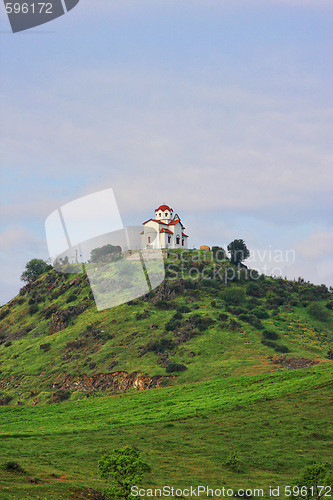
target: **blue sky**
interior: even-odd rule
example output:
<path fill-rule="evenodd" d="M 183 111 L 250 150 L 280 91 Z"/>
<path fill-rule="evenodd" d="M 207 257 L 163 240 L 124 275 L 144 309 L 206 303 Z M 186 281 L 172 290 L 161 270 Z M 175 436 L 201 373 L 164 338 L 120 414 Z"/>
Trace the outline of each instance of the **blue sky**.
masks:
<path fill-rule="evenodd" d="M 282 272 L 291 278 L 301 276 L 316 283 L 333 284 L 331 204 L 332 182 L 332 3 L 325 0 L 243 0 L 143 1 L 82 0 L 74 10 L 49 24 L 22 33 L 12 34 L 2 5 L 0 25 L 0 95 L 1 227 L 0 231 L 1 283 L 0 303 L 6 302 L 19 291 L 19 277 L 27 261 L 34 257 L 48 258 L 43 224 L 50 213 L 63 204 L 100 189 L 113 188 L 125 224 L 139 224 L 151 216 L 159 203 L 168 203 L 181 215 L 192 247 L 206 243 L 226 246 L 233 238 L 244 238 L 254 255 L 258 249 L 296 250 L 296 262 L 284 262 Z"/>

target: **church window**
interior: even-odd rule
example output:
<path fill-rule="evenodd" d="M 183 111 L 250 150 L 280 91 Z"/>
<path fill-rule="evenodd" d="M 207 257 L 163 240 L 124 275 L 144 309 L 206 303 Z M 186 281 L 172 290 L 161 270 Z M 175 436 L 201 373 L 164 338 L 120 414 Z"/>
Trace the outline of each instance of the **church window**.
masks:
<path fill-rule="evenodd" d="M 148 243 L 151 243 L 151 237 L 149 235 L 148 239 Z"/>
<path fill-rule="evenodd" d="M 172 236 L 168 235 L 168 243 L 172 242 L 171 241 L 171 237 Z"/>
<path fill-rule="evenodd" d="M 176 244 L 180 244 L 180 238 L 178 235 L 176 238 Z"/>

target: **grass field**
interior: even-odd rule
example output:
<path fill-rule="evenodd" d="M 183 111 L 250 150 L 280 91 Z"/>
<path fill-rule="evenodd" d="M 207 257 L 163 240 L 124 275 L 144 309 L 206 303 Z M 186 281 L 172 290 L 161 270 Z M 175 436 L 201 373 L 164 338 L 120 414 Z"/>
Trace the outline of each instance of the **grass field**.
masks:
<path fill-rule="evenodd" d="M 1 499 L 16 499 L 81 498 L 76 492 L 91 487 L 102 489 L 104 483 L 98 479 L 97 462 L 100 456 L 115 447 L 129 445 L 137 446 L 152 466 L 153 471 L 146 481 L 145 487 L 160 487 L 167 484 L 182 488 L 203 484 L 215 488 L 224 486 L 234 488 L 263 488 L 265 492 L 270 485 L 288 485 L 304 466 L 314 461 L 329 462 L 332 452 L 331 408 L 332 390 L 332 368 L 328 365 L 298 370 L 286 370 L 275 373 L 232 378 L 223 380 L 169 387 L 108 397 L 103 396 L 38 407 L 9 407 L 1 409 L 1 462 L 15 460 L 26 470 L 27 474 L 0 472 Z M 237 472 L 224 463 L 233 452 L 238 453 L 241 469 Z M 27 477 L 36 477 L 41 480 L 41 484 L 29 484 Z"/>

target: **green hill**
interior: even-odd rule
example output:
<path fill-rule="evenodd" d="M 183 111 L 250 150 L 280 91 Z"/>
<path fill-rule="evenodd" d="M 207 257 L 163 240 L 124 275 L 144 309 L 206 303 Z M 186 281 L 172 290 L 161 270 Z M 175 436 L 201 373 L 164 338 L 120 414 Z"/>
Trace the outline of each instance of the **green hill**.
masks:
<path fill-rule="evenodd" d="M 100 312 L 96 310 L 87 277 L 50 271 L 31 284 L 22 288 L 19 295 L 0 309 L 0 346 L 1 462 L 16 461 L 40 482 L 29 483 L 27 475 L 0 471 L 1 498 L 83 498 L 88 487 L 102 489 L 103 483 L 98 478 L 97 461 L 102 453 L 127 444 L 138 446 L 154 465 L 149 484 L 158 487 L 172 481 L 179 486 L 203 484 L 269 488 L 269 484 L 287 484 L 306 465 L 315 460 L 329 460 L 332 433 L 329 429 L 330 415 L 328 404 L 332 374 L 332 298 L 326 287 L 256 275 L 244 267 L 236 271 L 232 280 L 225 273 L 231 263 L 216 261 L 209 252 L 188 251 L 185 255 L 172 250 L 165 262 L 167 279 L 156 289 L 145 296 L 120 306 Z M 239 471 L 225 464 L 232 452 L 238 452 L 240 463 Z"/>

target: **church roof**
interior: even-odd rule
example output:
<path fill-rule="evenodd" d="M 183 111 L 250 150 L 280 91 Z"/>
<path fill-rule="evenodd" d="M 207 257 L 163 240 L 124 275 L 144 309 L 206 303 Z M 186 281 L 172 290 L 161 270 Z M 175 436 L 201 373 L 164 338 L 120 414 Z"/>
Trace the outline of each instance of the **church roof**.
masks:
<path fill-rule="evenodd" d="M 171 231 L 168 229 L 162 228 L 160 231 L 160 233 L 168 233 L 173 234 L 172 231 Z"/>
<path fill-rule="evenodd" d="M 173 212 L 172 208 L 168 207 L 170 206 L 165 205 L 161 205 L 159 208 L 155 209 L 155 212 L 161 210 L 161 211 L 165 211 L 167 210 L 171 212 L 172 210 Z"/>
<path fill-rule="evenodd" d="M 160 224 L 167 225 L 169 224 L 164 222 L 160 221 L 162 220 L 151 219 L 153 218 L 149 219 L 146 221 L 142 223 L 145 224 L 150 221 L 156 222 Z"/>
<path fill-rule="evenodd" d="M 174 225 L 178 223 L 179 221 L 180 223 L 180 219 L 176 219 L 178 220 L 174 220 L 169 223 L 169 225 Z"/>
<path fill-rule="evenodd" d="M 182 234 L 183 237 L 187 237 L 189 236 L 183 233 Z"/>

